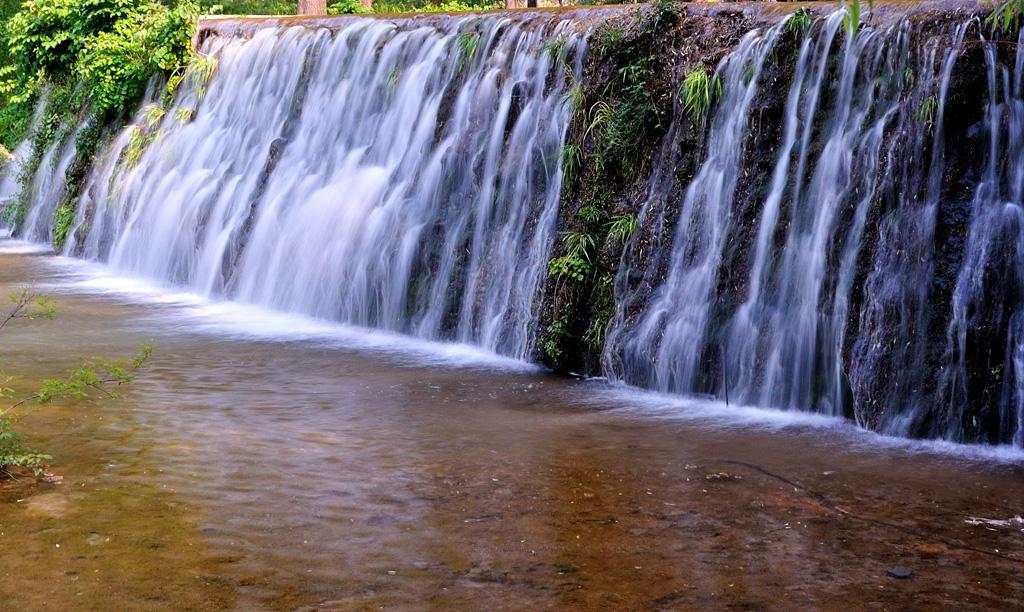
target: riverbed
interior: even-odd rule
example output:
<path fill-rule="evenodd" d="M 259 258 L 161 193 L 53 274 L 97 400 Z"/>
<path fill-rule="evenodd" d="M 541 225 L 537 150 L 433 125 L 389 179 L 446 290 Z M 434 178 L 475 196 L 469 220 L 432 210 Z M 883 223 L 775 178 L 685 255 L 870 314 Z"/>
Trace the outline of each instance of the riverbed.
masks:
<path fill-rule="evenodd" d="M 0 243 L 0 295 L 28 285 L 52 296 L 57 312 L 53 320 L 16 320 L 0 336 L 0 364 L 22 392 L 93 355 L 128 357 L 140 343 L 154 345 L 153 359 L 121 397 L 39 406 L 23 427 L 54 459 L 52 470 L 63 482 L 0 492 L 0 572 L 3 609 L 270 609 L 501 609 L 618 610 L 651 609 L 1020 608 L 1024 602 L 1024 524 L 1012 519 L 1024 513 L 1024 455 L 1018 450 L 903 441 L 871 434 L 833 419 L 647 394 L 602 381 L 567 379 L 466 346 L 422 342 L 208 299 L 116 276 L 97 265 L 56 257 L 19 243 Z"/>

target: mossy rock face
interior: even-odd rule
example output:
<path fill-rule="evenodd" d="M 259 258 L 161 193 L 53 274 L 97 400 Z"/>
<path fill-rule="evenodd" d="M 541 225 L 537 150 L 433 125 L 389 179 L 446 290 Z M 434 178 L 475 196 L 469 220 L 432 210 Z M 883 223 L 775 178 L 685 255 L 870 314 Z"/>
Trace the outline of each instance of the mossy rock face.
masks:
<path fill-rule="evenodd" d="M 616 310 L 614 286 L 624 249 L 631 242 L 641 252 L 667 239 L 655 229 L 669 226 L 658 219 L 640 220 L 640 212 L 648 197 L 648 185 L 660 156 L 671 155 L 677 192 L 683 189 L 699 163 L 703 122 L 687 120 L 678 100 L 678 87 L 687 71 L 700 64 L 713 66 L 759 23 L 743 11 L 693 11 L 667 2 L 612 16 L 591 36 L 591 47 L 580 83 L 582 106 L 576 110 L 565 148 L 569 157 L 559 222 L 563 237 L 554 247 L 542 304 L 535 359 L 556 371 L 586 374 L 599 374 L 605 331 Z M 581 242 L 591 245 L 583 252 L 574 246 Z M 667 210 L 662 212 L 671 217 L 675 211 Z"/>

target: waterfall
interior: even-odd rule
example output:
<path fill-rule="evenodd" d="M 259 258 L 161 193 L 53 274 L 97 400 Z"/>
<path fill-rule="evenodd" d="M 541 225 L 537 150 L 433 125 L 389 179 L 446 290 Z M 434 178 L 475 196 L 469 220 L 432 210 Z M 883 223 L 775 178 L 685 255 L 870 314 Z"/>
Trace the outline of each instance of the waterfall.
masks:
<path fill-rule="evenodd" d="M 122 154 L 134 135 L 121 135 L 97 165 L 68 252 L 106 261 L 118 270 L 265 307 L 437 339 L 474 343 L 503 354 L 524 358 L 530 353 L 535 300 L 544 278 L 561 192 L 561 150 L 572 112 L 565 97 L 572 78 L 582 72 L 586 33 L 571 19 L 553 15 L 487 15 L 425 21 L 350 20 L 337 31 L 299 27 L 257 30 L 250 39 L 211 37 L 201 52 L 218 60 L 217 72 L 208 86 L 187 82 L 157 126 L 136 126 L 154 140 L 134 166 Z"/>
<path fill-rule="evenodd" d="M 984 171 L 975 193 L 963 261 L 953 294 L 951 318 L 949 322 L 940 397 L 945 405 L 946 436 L 952 439 L 978 436 L 981 431 L 990 442 L 1011 438 L 1018 445 L 1024 445 L 1024 373 L 1021 368 L 1024 349 L 1024 177 L 1024 35 L 1022 31 L 1016 47 L 1014 65 L 999 64 L 993 44 L 984 48 L 988 93 L 985 121 L 987 147 Z M 972 403 L 982 404 L 985 409 L 976 412 L 968 419 L 968 405 Z M 992 388 L 1001 377 L 999 388 Z M 1001 359 L 991 359 L 991 352 Z"/>
<path fill-rule="evenodd" d="M 685 111 L 681 91 L 674 93 L 672 118 L 660 142 L 650 142 L 652 172 L 607 197 L 620 212 L 636 217 L 638 229 L 619 253 L 604 244 L 601 283 L 619 262 L 599 369 L 613 380 L 670 393 L 709 394 L 739 403 L 847 417 L 868 428 L 894 435 L 1024 445 L 1024 39 L 987 39 L 975 11 L 937 21 L 900 13 L 850 31 L 842 9 L 814 20 L 752 18 L 753 27 L 717 38 L 731 45 L 716 56 L 716 100 L 701 117 Z M 201 37 L 201 59 L 166 107 L 156 80 L 127 128 L 111 135 L 83 181 L 64 254 L 103 262 L 120 271 L 222 299 L 434 340 L 469 343 L 522 360 L 536 356 L 537 329 L 552 320 L 588 323 L 544 296 L 548 262 L 558 237 L 562 199 L 577 206 L 588 191 L 563 193 L 562 155 L 575 117 L 570 100 L 601 95 L 601 79 L 621 68 L 603 53 L 588 54 L 589 33 L 611 13 L 581 11 L 399 18 L 339 18 L 326 27 L 248 24 Z M 42 152 L 23 145 L 0 179 L 0 200 L 15 198 L 18 160 L 43 159 L 17 196 L 27 207 L 18 235 L 47 242 L 75 152 L 75 126 Z M 691 12 L 680 23 L 714 29 L 718 13 Z M 572 133 L 587 134 L 587 112 L 576 115 Z M 622 11 L 616 28 L 643 23 Z M 690 48 L 664 52 L 689 61 Z"/>
<path fill-rule="evenodd" d="M 866 427 L 894 434 L 1021 444 L 1024 360 L 1024 262 L 1021 193 L 1024 183 L 1021 101 L 1021 54 L 1002 62 L 994 45 L 984 45 L 989 100 L 983 120 L 988 146 L 962 253 L 945 226 L 937 233 L 937 218 L 959 205 L 947 165 L 946 106 L 968 30 L 981 26 L 975 18 L 929 30 L 903 19 L 885 29 L 864 27 L 851 36 L 837 10 L 800 39 L 792 59 L 763 58 L 772 45 L 751 46 L 751 34 L 724 59 L 718 71 L 725 91 L 706 132 L 702 165 L 677 202 L 672 200 L 673 169 L 659 167 L 652 175 L 640 220 L 656 228 L 624 253 L 616 284 L 617 312 L 608 330 L 602 366 L 615 379 L 667 392 L 711 394 L 747 404 L 852 417 Z M 751 149 L 752 102 L 776 94 L 758 90 L 758 73 L 771 61 L 790 62 L 790 80 L 781 110 L 779 139 L 767 151 Z M 774 168 L 745 218 L 737 179 L 765 153 L 774 156 Z M 657 245 L 656 238 L 674 207 L 679 210 L 672 244 Z M 960 127 L 957 145 L 968 147 L 978 130 Z M 676 164 L 668 143 L 676 132 L 669 130 L 660 163 Z M 971 181 L 973 161 L 959 160 L 958 176 Z M 945 277 L 959 269 L 955 287 L 946 300 Z M 942 325 L 948 326 L 946 349 L 936 340 Z"/>
<path fill-rule="evenodd" d="M 726 237 L 730 231 L 732 198 L 741 167 L 743 142 L 747 136 L 748 111 L 757 91 L 758 77 L 781 29 L 781 24 L 766 32 L 754 31 L 747 34 L 732 53 L 718 66 L 717 75 L 722 81 L 723 100 L 708 129 L 708 157 L 687 189 L 682 203 L 666 280 L 638 320 L 625 321 L 622 307 L 610 327 L 607 343 L 611 366 L 622 368 L 616 373 L 630 382 L 669 391 L 693 391 L 700 371 L 710 322 L 714 287 Z M 664 199 L 664 191 L 652 190 L 640 217 L 650 216 L 648 209 Z M 624 267 L 619 276 L 628 278 L 630 270 Z"/>
<path fill-rule="evenodd" d="M 15 205 L 16 200 L 22 188 L 19 182 L 24 164 L 32 154 L 32 138 L 26 138 L 13 150 L 11 159 L 0 165 L 0 227 L 7 236 L 12 228 L 7 227 L 7 216 L 1 213 L 10 205 Z M 48 94 L 44 91 L 37 102 L 28 133 L 32 134 L 40 127 L 48 100 Z M 33 175 L 33 182 L 41 181 L 46 179 Z M 49 173 L 49 169 L 44 167 L 43 171 Z"/>

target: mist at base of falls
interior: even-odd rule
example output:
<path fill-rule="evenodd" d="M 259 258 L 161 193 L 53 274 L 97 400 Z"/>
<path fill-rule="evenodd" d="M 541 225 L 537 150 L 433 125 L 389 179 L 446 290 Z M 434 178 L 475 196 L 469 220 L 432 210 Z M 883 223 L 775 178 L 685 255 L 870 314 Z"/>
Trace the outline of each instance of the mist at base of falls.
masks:
<path fill-rule="evenodd" d="M 731 398 L 731 403 L 840 417 L 883 434 L 1024 447 L 1024 40 L 1015 35 L 998 40 L 968 11 L 931 23 L 912 12 L 848 33 L 841 12 L 825 12 L 805 32 L 746 8 L 750 29 L 734 35 L 721 14 L 685 12 L 679 22 L 688 27 L 721 28 L 730 47 L 714 69 L 721 91 L 701 123 L 682 108 L 683 77 L 693 64 L 675 64 L 671 124 L 660 142 L 643 143 L 654 162 L 641 197 L 618 192 L 639 223 L 618 260 L 613 309 L 594 374 L 664 393 Z M 561 225 L 581 196 L 567 187 L 566 151 L 579 144 L 588 164 L 597 99 L 574 109 L 580 88 L 619 69 L 602 50 L 607 30 L 633 18 L 627 12 L 475 14 L 421 19 L 350 18 L 325 27 L 269 25 L 234 35 L 211 30 L 199 50 L 218 62 L 210 83 L 186 82 L 170 106 L 157 116 L 155 89 L 128 127 L 110 137 L 76 199 L 76 217 L 63 253 L 107 264 L 112 272 L 270 311 L 463 346 L 521 361 L 545 360 L 538 344 L 544 331 L 577 315 L 545 302 L 545 287 L 565 280 L 549 275 L 549 261 L 567 230 Z M 19 196 L 14 162 L 0 181 L 0 200 L 21 197 L 28 209 L 15 235 L 35 242 L 49 242 L 74 150 L 74 136 L 55 142 Z M 701 146 L 685 149 L 680 134 L 697 125 Z M 140 155 L 129 154 L 141 137 L 150 143 Z M 674 52 L 654 40 L 650 54 Z"/>

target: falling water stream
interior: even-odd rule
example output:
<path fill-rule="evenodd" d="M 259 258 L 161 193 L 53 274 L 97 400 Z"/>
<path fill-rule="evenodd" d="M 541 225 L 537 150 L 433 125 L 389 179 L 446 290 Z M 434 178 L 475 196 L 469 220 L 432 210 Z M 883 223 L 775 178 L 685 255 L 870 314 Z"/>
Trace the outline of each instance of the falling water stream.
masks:
<path fill-rule="evenodd" d="M 895 435 L 1022 446 L 1024 436 L 1024 280 L 1022 54 L 987 44 L 976 17 L 948 20 L 931 29 L 904 17 L 848 33 L 843 11 L 833 11 L 798 35 L 786 18 L 741 36 L 715 70 L 723 92 L 701 124 L 699 163 L 693 177 L 677 177 L 678 134 L 691 117 L 677 108 L 636 215 L 648 235 L 669 236 L 662 244 L 638 243 L 625 249 L 615 285 L 617 311 L 608 328 L 600 372 L 619 381 L 664 392 L 729 397 L 741 404 L 852 418 L 863 427 Z M 534 359 L 549 256 L 557 239 L 563 180 L 562 153 L 573 118 L 571 89 L 586 75 L 589 39 L 600 11 L 396 19 L 342 19 L 325 28 L 281 25 L 203 36 L 200 51 L 209 70 L 189 73 L 168 109 L 157 106 L 159 83 L 154 83 L 135 119 L 100 152 L 81 192 L 64 254 L 106 263 L 116 272 L 223 300 L 435 341 L 457 342 L 521 360 Z M 48 242 L 81 125 L 50 145 L 23 193 L 27 211 L 16 235 L 37 242 Z M 984 105 L 977 128 L 947 109 L 978 60 L 985 66 Z M 778 102 L 778 141 L 756 151 L 764 108 Z M 767 155 L 773 162 L 760 187 L 750 188 L 752 162 Z M 974 162 L 956 157 L 972 145 L 980 150 Z M 9 169 L 0 194 L 15 192 Z"/>
<path fill-rule="evenodd" d="M 571 114 L 565 95 L 571 76 L 580 72 L 587 47 L 574 21 L 548 15 L 516 20 L 498 16 L 447 19 L 431 25 L 360 19 L 334 33 L 300 27 L 260 30 L 250 39 L 210 38 L 203 52 L 218 58 L 217 77 L 207 86 L 192 83 L 154 129 L 160 135 L 133 168 L 117 162 L 119 148 L 129 145 L 123 135 L 94 178 L 95 194 L 80 211 L 79 238 L 67 251 L 107 262 L 118 270 L 261 306 L 423 337 L 473 343 L 503 354 L 524 358 L 530 354 L 533 309 L 552 241 L 562 179 L 560 153 Z M 544 46 L 552 40 L 565 41 L 557 50 Z"/>
<path fill-rule="evenodd" d="M 93 355 L 131 356 L 140 340 L 155 345 L 156 355 L 122 396 L 78 404 L 58 398 L 24 422 L 36 443 L 53 451 L 63 484 L 0 482 L 1 605 L 17 609 L 786 609 L 899 608 L 1019 609 L 1024 602 L 1024 463 L 1024 38 L 1011 50 L 986 43 L 975 18 L 949 19 L 930 28 L 901 17 L 848 34 L 838 11 L 799 34 L 778 19 L 739 36 L 716 68 L 722 94 L 698 125 L 699 151 L 679 148 L 691 120 L 678 101 L 635 210 L 641 231 L 623 251 L 602 364 L 611 380 L 562 378 L 532 365 L 548 266 L 564 201 L 562 151 L 573 129 L 572 89 L 588 76 L 598 10 L 404 18 L 338 18 L 328 27 L 246 23 L 202 37 L 205 71 L 190 72 L 167 110 L 158 106 L 162 82 L 154 80 L 139 111 L 93 160 L 61 258 L 46 255 L 80 125 L 48 147 L 36 174 L 16 180 L 32 149 L 23 144 L 0 176 L 0 202 L 26 204 L 16 240 L 0 239 L 0 296 L 29 284 L 54 297 L 55 320 L 17 320 L 3 329 L 0 364 L 18 364 L 11 386 L 27 389 Z M 757 151 L 766 120 L 778 122 L 777 138 Z M 753 155 L 768 156 L 769 174 L 751 177 Z M 695 155 L 693 177 L 680 177 L 681 158 Z"/>

